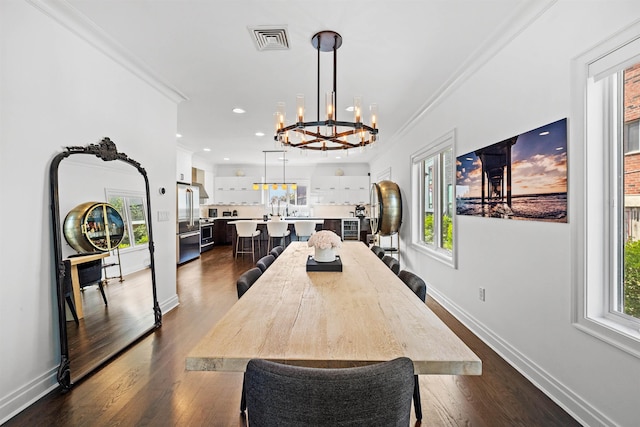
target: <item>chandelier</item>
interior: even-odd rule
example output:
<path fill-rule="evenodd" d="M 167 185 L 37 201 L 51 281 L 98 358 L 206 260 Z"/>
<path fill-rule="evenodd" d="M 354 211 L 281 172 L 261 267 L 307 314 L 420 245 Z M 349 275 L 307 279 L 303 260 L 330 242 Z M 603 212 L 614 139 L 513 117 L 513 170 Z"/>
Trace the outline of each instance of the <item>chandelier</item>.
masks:
<path fill-rule="evenodd" d="M 286 150 L 263 150 L 264 156 L 264 178 L 265 182 L 259 183 L 253 183 L 252 190 L 267 190 L 271 186 L 272 190 L 276 190 L 280 188 L 285 191 L 289 186 L 293 191 L 297 189 L 297 183 L 286 183 Z M 282 182 L 267 182 L 267 153 L 282 153 L 283 169 L 283 178 Z"/>
<path fill-rule="evenodd" d="M 315 34 L 310 42 L 317 51 L 317 116 L 316 121 L 304 121 L 305 109 L 303 95 L 297 95 L 296 116 L 296 122 L 285 127 L 285 111 L 283 102 L 279 103 L 275 116 L 276 120 L 276 132 L 274 139 L 284 146 L 289 146 L 309 150 L 325 151 L 330 150 L 345 150 L 368 146 L 376 141 L 378 132 L 377 126 L 378 113 L 376 104 L 370 105 L 371 121 L 371 126 L 362 123 L 362 102 L 361 97 L 354 97 L 353 111 L 354 115 L 354 122 L 338 120 L 336 108 L 337 99 L 336 78 L 337 50 L 342 44 L 342 37 L 335 31 L 323 31 Z M 333 50 L 333 90 L 326 93 L 325 100 L 325 120 L 320 120 L 320 52 L 329 52 Z"/>

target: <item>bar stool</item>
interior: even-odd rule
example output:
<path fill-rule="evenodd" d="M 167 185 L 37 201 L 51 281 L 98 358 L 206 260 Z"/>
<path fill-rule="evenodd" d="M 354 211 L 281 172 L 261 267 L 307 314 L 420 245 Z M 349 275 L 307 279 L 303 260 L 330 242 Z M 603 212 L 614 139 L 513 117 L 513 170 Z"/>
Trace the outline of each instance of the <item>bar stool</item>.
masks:
<path fill-rule="evenodd" d="M 298 240 L 300 240 L 300 236 L 309 238 L 315 231 L 315 225 L 316 227 L 315 221 L 296 221 L 294 224 L 295 232 Z"/>
<path fill-rule="evenodd" d="M 286 237 L 290 235 L 290 230 L 288 230 L 288 223 L 284 221 L 268 221 L 266 225 L 268 234 L 268 241 L 267 252 L 269 252 L 273 241 L 273 239 L 280 239 L 280 242 L 283 247 L 286 247 Z"/>
<path fill-rule="evenodd" d="M 255 262 L 255 238 L 259 236 L 261 232 L 257 228 L 257 221 L 244 221 L 240 220 L 235 222 L 237 236 L 236 243 L 236 258 L 239 253 L 251 253 L 253 262 Z M 250 237 L 251 241 L 251 252 L 244 250 L 244 246 L 245 240 L 242 240 L 242 247 L 241 244 L 241 239 L 245 239 Z M 258 250 L 260 250 L 259 245 L 259 240 L 258 243 Z"/>

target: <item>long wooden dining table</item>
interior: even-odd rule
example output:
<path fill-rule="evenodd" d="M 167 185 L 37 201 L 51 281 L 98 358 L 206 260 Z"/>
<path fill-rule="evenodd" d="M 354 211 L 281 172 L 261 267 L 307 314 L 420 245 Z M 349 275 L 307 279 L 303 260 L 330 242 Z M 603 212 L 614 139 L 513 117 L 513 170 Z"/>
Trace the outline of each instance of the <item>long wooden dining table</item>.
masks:
<path fill-rule="evenodd" d="M 415 374 L 482 375 L 482 361 L 362 242 L 344 242 L 338 250 L 343 266 L 343 272 L 306 272 L 306 260 L 314 251 L 304 242 L 293 242 L 213 327 L 189 353 L 186 359 L 186 369 L 192 371 L 245 371 L 248 361 L 253 358 L 260 358 L 292 365 L 335 368 L 361 366 L 405 356 L 413 361 Z"/>

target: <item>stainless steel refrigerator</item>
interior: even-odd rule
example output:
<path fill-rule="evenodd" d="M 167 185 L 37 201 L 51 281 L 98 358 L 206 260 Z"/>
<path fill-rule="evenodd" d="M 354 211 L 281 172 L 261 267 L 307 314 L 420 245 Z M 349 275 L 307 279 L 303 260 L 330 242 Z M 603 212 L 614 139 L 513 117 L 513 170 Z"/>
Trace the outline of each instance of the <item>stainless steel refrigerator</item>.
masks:
<path fill-rule="evenodd" d="M 199 205 L 199 189 L 195 186 L 178 183 L 177 186 L 177 264 L 181 264 L 196 258 L 200 257 L 200 238 Z"/>

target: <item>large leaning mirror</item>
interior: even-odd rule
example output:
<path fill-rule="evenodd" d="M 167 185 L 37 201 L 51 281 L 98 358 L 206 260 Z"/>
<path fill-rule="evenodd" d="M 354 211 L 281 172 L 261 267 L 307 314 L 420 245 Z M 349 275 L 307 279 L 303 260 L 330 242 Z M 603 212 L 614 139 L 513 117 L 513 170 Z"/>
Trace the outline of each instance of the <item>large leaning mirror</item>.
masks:
<path fill-rule="evenodd" d="M 53 251 L 59 324 L 61 360 L 56 378 L 65 391 L 70 389 L 73 384 L 111 359 L 128 346 L 151 331 L 161 326 L 162 314 L 157 301 L 151 208 L 148 177 L 140 163 L 117 151 L 116 145 L 106 137 L 97 144 L 67 147 L 53 158 L 50 168 L 50 191 L 53 239 Z"/>

